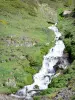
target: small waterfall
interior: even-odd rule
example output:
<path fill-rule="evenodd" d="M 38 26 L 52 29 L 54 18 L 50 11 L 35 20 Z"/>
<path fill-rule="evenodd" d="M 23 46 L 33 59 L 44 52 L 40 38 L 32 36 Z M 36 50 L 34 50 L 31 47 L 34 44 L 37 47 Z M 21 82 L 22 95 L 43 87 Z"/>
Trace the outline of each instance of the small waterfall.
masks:
<path fill-rule="evenodd" d="M 64 58 L 63 60 L 63 52 L 65 48 L 65 46 L 62 40 L 60 40 L 61 34 L 58 30 L 58 27 L 57 29 L 56 25 L 56 24 L 49 27 L 48 28 L 53 31 L 54 31 L 55 35 L 55 39 L 56 43 L 55 41 L 55 46 L 50 49 L 48 53 L 48 54 L 43 57 L 44 58 L 43 61 L 42 66 L 39 72 L 34 75 L 33 77 L 34 83 L 30 85 L 24 86 L 24 88 L 20 90 L 14 95 L 13 94 L 11 95 L 17 97 L 21 98 L 24 98 L 24 100 L 33 100 L 32 97 L 34 95 L 40 91 L 48 88 L 48 86 L 51 82 L 51 80 L 55 74 L 55 69 L 54 67 L 56 66 L 61 67 L 65 69 L 67 66 L 67 62 L 66 62 Z"/>

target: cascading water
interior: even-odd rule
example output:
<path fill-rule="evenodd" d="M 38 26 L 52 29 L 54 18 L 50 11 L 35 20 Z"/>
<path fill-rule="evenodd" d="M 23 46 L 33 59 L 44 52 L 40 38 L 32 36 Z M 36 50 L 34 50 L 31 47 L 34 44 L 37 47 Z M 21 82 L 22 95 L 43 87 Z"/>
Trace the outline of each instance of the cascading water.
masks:
<path fill-rule="evenodd" d="M 43 62 L 42 67 L 39 72 L 34 75 L 33 77 L 34 83 L 30 85 L 24 86 L 24 88 L 20 90 L 15 94 L 17 95 L 13 95 L 12 93 L 12 96 L 23 98 L 25 99 L 23 100 L 33 100 L 31 99 L 33 95 L 37 93 L 37 92 L 48 88 L 48 86 L 50 83 L 52 78 L 55 74 L 55 70 L 54 66 L 58 65 L 58 67 L 63 66 L 63 68 L 66 68 L 67 63 L 66 62 L 64 59 L 62 59 L 63 56 L 63 52 L 65 48 L 65 46 L 62 40 L 60 40 L 61 34 L 58 30 L 58 27 L 57 29 L 56 25 L 56 24 L 49 27 L 48 28 L 53 31 L 54 31 L 55 35 L 55 39 L 56 41 L 55 46 L 50 49 L 47 55 L 44 56 L 44 58 Z M 63 60 L 61 62 L 60 59 L 61 59 Z"/>

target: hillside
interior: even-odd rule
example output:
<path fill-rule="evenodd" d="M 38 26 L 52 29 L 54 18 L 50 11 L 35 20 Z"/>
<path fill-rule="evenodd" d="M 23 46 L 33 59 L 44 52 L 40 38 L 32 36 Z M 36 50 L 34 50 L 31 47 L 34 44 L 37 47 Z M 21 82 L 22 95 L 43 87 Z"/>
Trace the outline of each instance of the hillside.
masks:
<path fill-rule="evenodd" d="M 51 9 L 53 12 L 53 8 L 50 8 L 46 5 L 39 6 L 35 1 L 31 2 L 31 0 L 26 1 L 16 0 L 0 0 L 0 93 L 10 93 L 15 91 L 19 88 L 23 87 L 24 85 L 32 83 L 32 75 L 37 72 L 40 68 L 41 67 L 43 54 L 46 53 L 47 50 L 43 50 L 46 48 L 44 47 L 48 47 L 46 49 L 48 49 L 53 43 L 54 36 L 53 32 L 49 31 L 47 27 L 50 25 L 47 22 L 47 18 L 45 18 L 50 16 L 44 16 L 46 12 L 45 6 L 47 6 L 47 10 Z M 46 43 L 51 44 L 50 46 L 46 46 Z M 14 86 L 16 85 L 16 87 L 14 90 Z M 43 9 L 44 7 L 44 11 Z M 42 12 L 41 10 L 42 8 Z"/>
<path fill-rule="evenodd" d="M 62 0 L 16 0 L 0 0 L 0 93 L 3 94 L 7 94 L 14 93 L 19 89 L 26 85 L 31 84 L 33 81 L 32 76 L 37 72 L 38 72 L 41 67 L 42 63 L 43 55 L 45 55 L 48 51 L 54 44 L 54 33 L 48 29 L 48 27 L 58 21 L 58 26 L 59 30 L 63 33 L 63 40 L 66 46 L 65 52 L 67 52 L 68 53 L 71 65 L 65 71 L 61 70 L 62 74 L 57 78 L 53 79 L 51 84 L 50 84 L 48 89 L 40 93 L 40 95 L 34 97 L 34 100 L 41 100 L 45 99 L 43 97 L 48 100 L 49 98 L 49 100 L 54 98 L 62 88 L 71 88 L 71 90 L 75 91 L 74 87 L 75 85 L 74 81 L 75 79 L 74 75 L 75 73 L 75 48 L 75 39 L 74 41 L 75 35 L 75 14 L 73 17 L 73 15 L 75 12 L 74 8 L 75 6 L 74 0 L 66 0 L 68 1 Z M 73 11 L 72 15 L 67 17 L 61 16 L 62 12 L 67 9 Z M 63 100 L 62 96 L 59 100 Z M 71 97 L 71 98 L 75 98 L 75 97 Z M 73 100 L 75 99 L 70 99 Z"/>

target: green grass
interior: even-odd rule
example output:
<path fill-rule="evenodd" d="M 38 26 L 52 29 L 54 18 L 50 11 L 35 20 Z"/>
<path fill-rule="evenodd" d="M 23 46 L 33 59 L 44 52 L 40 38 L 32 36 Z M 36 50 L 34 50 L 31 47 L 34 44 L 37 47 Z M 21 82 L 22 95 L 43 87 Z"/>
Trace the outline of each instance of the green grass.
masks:
<path fill-rule="evenodd" d="M 24 0 L 24 2 L 20 0 L 0 0 L 0 93 L 8 93 L 15 92 L 20 88 L 21 88 L 25 85 L 30 84 L 33 82 L 32 78 L 33 74 L 35 74 L 40 68 L 42 63 L 43 55 L 44 54 L 46 54 L 49 48 L 53 46 L 54 42 L 52 42 L 54 39 L 54 33 L 47 28 L 49 27 L 47 26 L 52 25 L 47 23 L 47 18 L 50 16 L 44 17 L 44 16 L 41 11 L 39 6 L 38 5 L 35 1 L 28 0 Z M 27 43 L 25 42 L 32 43 L 36 43 L 36 45 L 31 47 L 27 47 L 27 46 L 23 44 Z M 12 82 L 13 80 L 16 85 L 16 87 L 12 86 Z M 48 46 L 46 46 L 46 43 L 50 43 L 50 45 Z M 6 82 L 10 83 L 8 84 L 10 85 L 6 85 Z M 26 58 L 27 54 L 29 58 L 28 59 Z M 22 43 L 23 45 L 21 45 Z"/>
<path fill-rule="evenodd" d="M 50 30 L 47 28 L 52 24 L 48 24 L 48 22 L 53 23 L 55 23 L 57 20 L 57 14 L 56 10 L 58 9 L 59 14 L 64 10 L 64 5 L 64 4 L 62 0 L 39 0 L 39 3 L 34 0 L 0 0 L 0 93 L 15 93 L 18 89 L 23 87 L 25 85 L 30 84 L 33 82 L 32 77 L 36 72 L 38 72 L 41 67 L 42 62 L 43 58 L 43 54 L 44 56 L 48 51 L 54 44 L 54 33 Z M 50 99 L 54 97 L 59 90 L 60 89 L 66 86 L 68 82 L 68 79 L 72 77 L 72 80 L 73 82 L 74 70 L 73 71 L 74 66 L 73 64 L 73 68 L 69 69 L 66 70 L 63 75 L 59 76 L 57 79 L 53 79 L 52 82 L 53 83 L 49 85 L 49 89 L 45 90 L 46 91 L 41 92 L 41 95 L 45 95 Z M 73 24 L 71 23 L 74 23 L 74 19 L 72 17 L 68 18 L 61 18 L 59 15 L 58 17 L 59 22 L 58 25 L 59 28 L 64 34 L 66 29 L 67 30 L 70 31 L 73 35 L 73 40 L 75 36 L 74 34 L 75 32 L 75 28 Z M 29 47 L 26 46 L 25 43 L 35 43 L 35 46 Z M 35 99 L 33 100 L 40 100 L 41 96 L 37 96 L 39 97 L 34 97 Z M 12 80 L 16 85 L 15 87 L 11 85 Z M 8 85 L 6 85 L 6 82 L 11 83 Z M 50 43 L 49 44 L 47 47 L 46 43 Z M 59 9 L 58 8 L 59 7 L 63 8 L 63 9 Z M 41 3 L 40 4 L 40 5 L 37 4 Z"/>
<path fill-rule="evenodd" d="M 75 49 L 75 39 L 74 41 L 75 35 L 75 27 L 74 22 L 75 24 L 75 18 L 73 17 L 71 16 L 73 15 L 71 15 L 67 17 L 62 17 L 60 14 L 66 9 L 64 8 L 63 10 L 62 8 L 58 10 L 60 10 L 60 12 L 58 12 L 59 16 L 59 18 L 58 16 L 59 21 L 58 25 L 59 29 L 63 34 L 64 39 L 63 40 L 65 44 L 66 48 L 65 50 L 69 55 L 69 59 L 70 57 L 71 63 L 75 58 L 75 51 L 74 53 Z M 74 13 L 74 8 L 72 8 L 71 9 Z M 66 8 L 68 9 L 69 9 L 71 8 Z"/>

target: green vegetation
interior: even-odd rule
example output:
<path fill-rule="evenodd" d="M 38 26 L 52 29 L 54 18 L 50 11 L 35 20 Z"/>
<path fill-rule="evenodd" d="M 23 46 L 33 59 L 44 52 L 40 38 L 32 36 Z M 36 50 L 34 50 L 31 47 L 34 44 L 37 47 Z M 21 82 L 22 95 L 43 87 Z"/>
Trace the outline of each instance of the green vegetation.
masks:
<path fill-rule="evenodd" d="M 75 36 L 75 14 L 74 16 L 75 10 L 74 8 L 75 6 L 74 7 L 75 2 L 73 5 L 74 0 L 73 3 L 72 1 L 72 0 L 67 0 L 68 3 L 63 2 L 63 7 L 57 9 L 58 15 L 58 25 L 57 25 L 60 31 L 60 32 L 64 33 L 62 34 L 63 36 L 63 40 L 65 44 L 66 48 L 65 49 L 65 53 L 68 53 L 70 62 L 71 62 L 71 66 L 70 64 L 66 70 L 61 70 L 61 72 L 62 74 L 56 78 L 52 79 L 52 81 L 50 85 L 49 83 L 49 87 L 48 89 L 41 92 L 40 95 L 41 96 L 38 96 L 34 97 L 34 100 L 43 100 L 43 97 L 47 99 L 47 100 L 50 99 L 48 100 L 53 100 L 53 99 L 58 93 L 61 89 L 66 87 L 72 89 L 72 91 L 75 91 L 75 87 L 74 89 L 75 85 L 75 38 L 74 40 Z M 70 10 L 72 10 L 72 14 L 71 15 L 66 17 L 62 16 L 63 12 L 65 9 Z M 74 100 L 75 98 L 75 96 L 74 95 L 69 99 Z M 70 3 L 72 2 L 72 3 L 71 5 Z M 59 99 L 62 100 L 62 98 Z M 71 1 L 71 2 L 69 2 L 68 1 L 70 1 Z"/>
<path fill-rule="evenodd" d="M 74 95 L 69 99 L 74 100 L 75 100 L 75 95 Z"/>
<path fill-rule="evenodd" d="M 75 87 L 74 89 L 75 83 L 75 60 L 74 62 L 75 56 L 75 39 L 74 41 L 75 35 L 75 14 L 74 16 L 75 10 L 74 8 L 75 4 L 75 0 L 65 0 L 19 0 L 0 0 L 0 93 L 15 93 L 18 89 L 23 87 L 25 85 L 30 84 L 34 81 L 33 80 L 32 78 L 33 74 L 37 73 L 41 66 L 43 57 L 48 51 L 54 44 L 54 33 L 47 28 L 48 26 L 57 21 L 57 14 L 58 16 L 58 26 L 59 30 L 63 33 L 63 40 L 65 44 L 66 47 L 65 52 L 69 54 L 70 61 L 72 62 L 71 66 L 70 66 L 65 70 L 63 71 L 62 69 L 62 74 L 57 78 L 55 78 L 53 79 L 51 84 L 49 84 L 49 88 L 47 90 L 41 91 L 40 96 L 36 96 L 35 95 L 34 100 L 43 100 L 44 96 L 47 100 L 51 100 L 54 96 L 55 97 L 59 90 L 66 87 L 70 87 L 73 91 L 75 91 Z M 72 10 L 72 15 L 66 17 L 62 16 L 62 14 L 65 9 Z M 70 98 L 73 100 L 74 100 L 75 96 L 74 96 Z"/>
<path fill-rule="evenodd" d="M 63 32 L 65 47 L 66 45 L 66 52 L 68 52 L 70 59 L 72 62 L 75 58 L 75 52 L 74 54 L 75 48 L 75 42 L 74 37 L 75 39 L 75 33 L 74 35 L 75 31 L 75 24 L 74 26 L 75 19 L 71 16 L 70 16 L 66 18 L 64 17 L 63 16 L 61 20 L 59 20 L 58 28 L 59 26 L 59 29 Z"/>
<path fill-rule="evenodd" d="M 55 40 L 54 39 L 54 33 L 48 29 L 49 24 L 47 23 L 47 19 L 42 13 L 41 8 L 35 0 L 31 1 L 32 0 L 0 0 L 0 93 L 9 93 L 17 91 L 18 89 L 23 87 L 24 86 L 33 82 L 32 76 L 40 69 L 42 63 L 43 55 L 47 53 L 49 49 L 55 43 L 51 41 Z M 47 9 L 49 9 L 48 6 Z M 49 17 L 48 14 L 47 17 Z M 49 43 L 48 44 L 48 45 L 45 44 Z M 44 12 L 46 12 L 45 10 Z M 56 17 L 55 15 L 54 17 Z"/>

